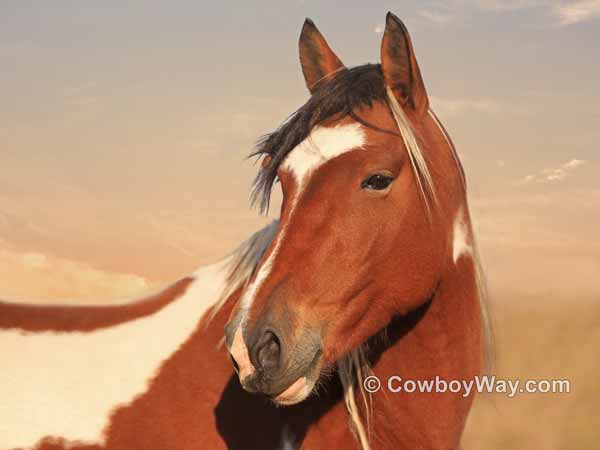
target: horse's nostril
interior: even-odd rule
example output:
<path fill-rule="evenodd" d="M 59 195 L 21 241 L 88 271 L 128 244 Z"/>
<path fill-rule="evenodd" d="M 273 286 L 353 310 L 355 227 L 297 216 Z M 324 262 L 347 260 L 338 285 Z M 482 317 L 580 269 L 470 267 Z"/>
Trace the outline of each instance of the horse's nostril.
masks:
<path fill-rule="evenodd" d="M 281 348 L 279 339 L 272 331 L 266 331 L 257 345 L 257 360 L 258 364 L 263 371 L 266 372 L 272 371 L 278 368 L 280 360 Z"/>

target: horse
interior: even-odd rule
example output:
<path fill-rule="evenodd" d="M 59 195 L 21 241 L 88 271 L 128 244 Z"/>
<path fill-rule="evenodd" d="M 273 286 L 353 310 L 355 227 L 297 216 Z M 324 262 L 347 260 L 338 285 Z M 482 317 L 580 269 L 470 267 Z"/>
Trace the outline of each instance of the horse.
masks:
<path fill-rule="evenodd" d="M 0 302 L 0 449 L 70 450 L 313 449 L 457 449 L 475 393 L 392 391 L 372 388 L 373 379 L 468 380 L 485 371 L 492 361 L 492 329 L 486 299 L 485 282 L 469 213 L 464 172 L 449 134 L 431 109 L 409 33 L 400 19 L 388 12 L 381 47 L 381 63 L 346 68 L 311 20 L 306 19 L 299 40 L 300 64 L 311 97 L 276 130 L 261 139 L 252 155 L 262 160 L 253 190 L 253 201 L 267 211 L 273 186 L 279 184 L 283 195 L 279 219 L 257 232 L 222 261 L 202 268 L 156 294 L 140 300 L 107 306 L 45 306 Z"/>

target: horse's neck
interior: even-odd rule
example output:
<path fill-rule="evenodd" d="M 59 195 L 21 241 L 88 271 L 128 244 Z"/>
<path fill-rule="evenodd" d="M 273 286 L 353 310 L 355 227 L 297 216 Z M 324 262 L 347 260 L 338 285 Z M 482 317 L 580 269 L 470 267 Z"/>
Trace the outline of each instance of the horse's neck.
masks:
<path fill-rule="evenodd" d="M 430 302 L 408 316 L 393 324 L 388 332 L 390 346 L 375 364 L 373 371 L 382 381 L 382 389 L 374 398 L 373 426 L 378 439 L 393 448 L 403 448 L 454 449 L 459 447 L 460 438 L 473 397 L 449 392 L 441 393 L 400 392 L 394 393 L 389 391 L 388 381 L 393 375 L 404 380 L 435 380 L 436 376 L 444 380 L 470 380 L 481 372 L 483 361 L 480 309 L 474 264 L 471 258 L 463 257 L 449 268 Z M 395 377 L 391 387 L 396 389 L 402 382 Z"/>

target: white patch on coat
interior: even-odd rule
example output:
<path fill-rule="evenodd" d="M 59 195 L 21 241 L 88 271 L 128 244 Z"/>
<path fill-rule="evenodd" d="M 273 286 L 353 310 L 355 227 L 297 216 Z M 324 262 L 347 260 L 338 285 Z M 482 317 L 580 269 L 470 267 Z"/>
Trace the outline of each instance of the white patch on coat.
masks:
<path fill-rule="evenodd" d="M 207 310 L 218 298 L 226 283 L 227 267 L 230 257 L 219 263 L 199 269 L 194 275 L 194 279 L 183 295 L 154 314 L 115 326 L 90 332 L 51 332 L 27 333 L 17 330 L 0 330 L 1 367 L 0 372 L 0 449 L 29 448 L 46 436 L 61 437 L 68 441 L 102 445 L 106 437 L 103 433 L 109 422 L 110 415 L 116 407 L 128 404 L 148 389 L 150 380 L 154 377 L 164 361 L 174 354 L 193 333 Z"/>
<path fill-rule="evenodd" d="M 471 243 L 471 239 L 469 232 L 463 207 L 460 207 L 456 215 L 453 226 L 453 260 L 455 264 L 462 255 L 466 254 L 473 255 L 473 249 Z"/>

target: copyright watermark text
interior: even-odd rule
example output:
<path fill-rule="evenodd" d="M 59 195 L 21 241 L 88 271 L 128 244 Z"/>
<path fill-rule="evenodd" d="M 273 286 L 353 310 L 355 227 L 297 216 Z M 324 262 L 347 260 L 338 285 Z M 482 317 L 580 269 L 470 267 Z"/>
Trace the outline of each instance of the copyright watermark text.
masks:
<path fill-rule="evenodd" d="M 384 380 L 372 375 L 363 379 L 363 387 L 367 392 L 374 393 L 382 389 L 392 393 L 444 393 L 448 392 L 458 394 L 467 397 L 473 393 L 495 393 L 504 394 L 510 398 L 514 397 L 519 394 L 542 393 L 571 393 L 571 382 L 565 379 L 553 380 L 516 380 L 498 378 L 494 375 L 489 375 L 476 376 L 471 379 L 461 379 L 447 380 L 439 376 L 432 379 L 413 380 L 394 375 Z"/>

